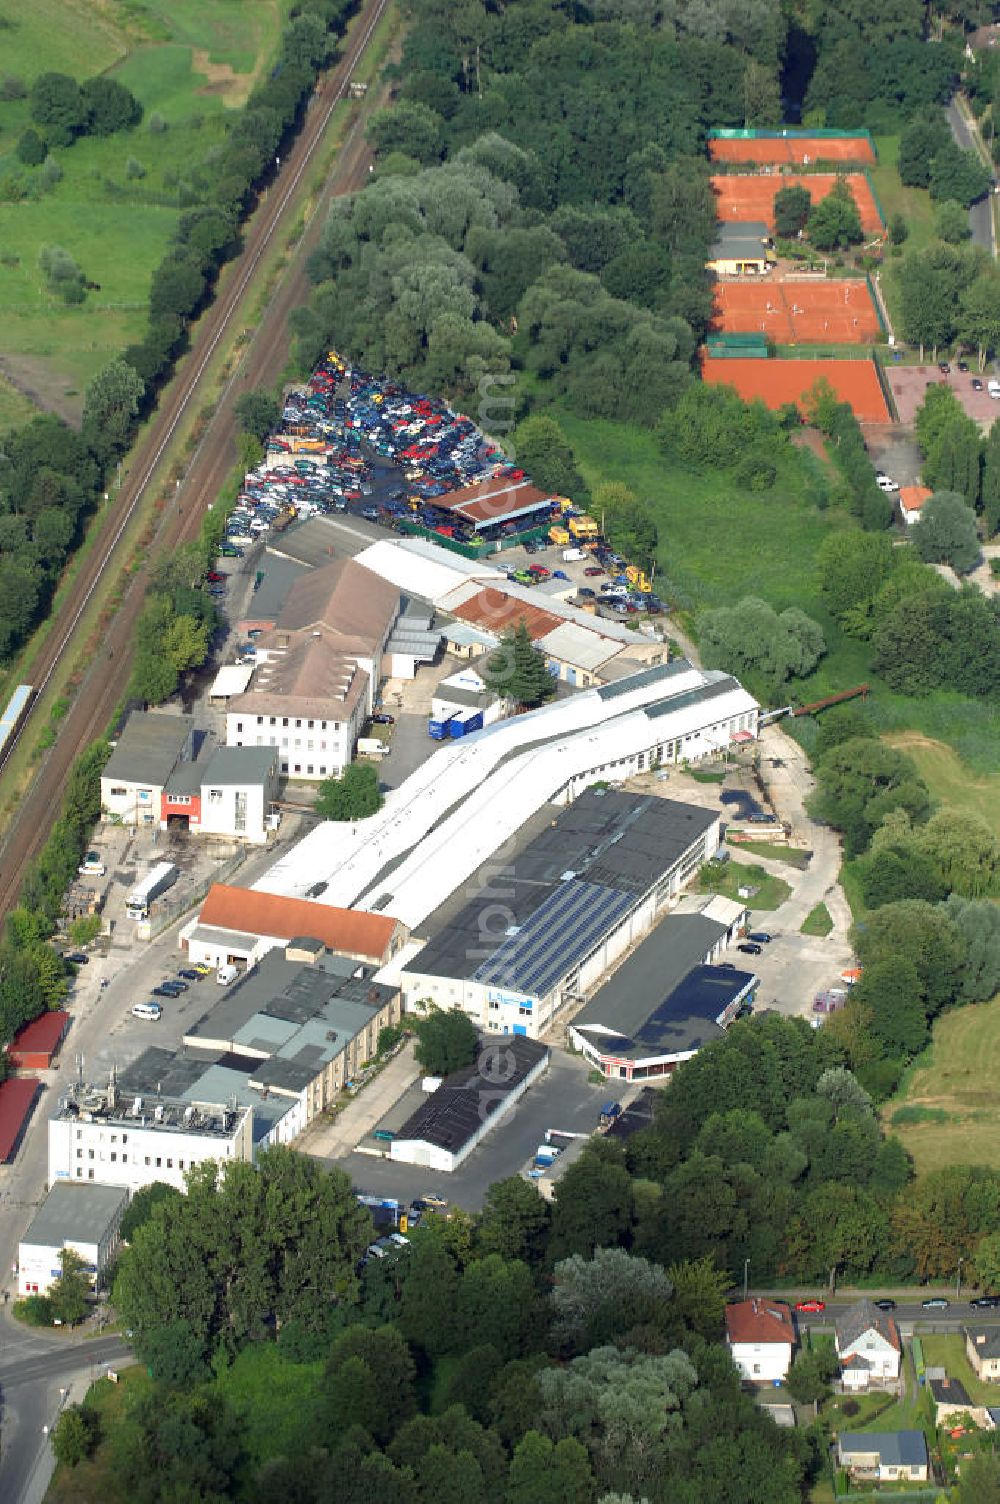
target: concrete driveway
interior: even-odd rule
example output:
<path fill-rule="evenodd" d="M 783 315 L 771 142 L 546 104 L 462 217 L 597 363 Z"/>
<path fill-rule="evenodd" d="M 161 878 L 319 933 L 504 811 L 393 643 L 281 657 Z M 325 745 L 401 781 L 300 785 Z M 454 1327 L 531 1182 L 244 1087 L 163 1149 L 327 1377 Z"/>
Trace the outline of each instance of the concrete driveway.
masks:
<path fill-rule="evenodd" d="M 362 1153 L 339 1154 L 333 1162 L 346 1171 L 359 1192 L 409 1201 L 432 1189 L 447 1197 L 450 1203 L 471 1211 L 480 1210 L 487 1188 L 496 1181 L 521 1173 L 550 1129 L 576 1134 L 592 1134 L 598 1126 L 601 1106 L 615 1091 L 612 1083 L 593 1084 L 588 1081 L 589 1068 L 583 1059 L 553 1047 L 549 1071 L 527 1091 L 501 1125 L 491 1132 L 454 1173 L 446 1174 Z"/>

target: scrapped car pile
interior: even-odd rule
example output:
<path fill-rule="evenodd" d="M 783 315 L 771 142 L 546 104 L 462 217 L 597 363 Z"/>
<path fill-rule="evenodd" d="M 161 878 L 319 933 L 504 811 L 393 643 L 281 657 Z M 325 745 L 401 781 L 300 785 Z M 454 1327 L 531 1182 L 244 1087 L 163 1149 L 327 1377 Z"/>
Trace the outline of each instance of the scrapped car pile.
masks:
<path fill-rule="evenodd" d="M 261 535 L 288 524 L 292 517 L 352 510 L 373 521 L 393 522 L 403 518 L 465 542 L 473 530 L 450 512 L 433 507 L 433 498 L 496 475 L 523 480 L 523 472 L 509 467 L 501 450 L 483 435 L 470 418 L 454 413 L 442 400 L 413 395 L 398 385 L 350 368 L 332 351 L 314 372 L 305 388 L 291 392 L 286 400 L 278 430 L 268 438 L 264 462 L 246 476 L 227 529 L 227 550 L 243 549 Z"/>

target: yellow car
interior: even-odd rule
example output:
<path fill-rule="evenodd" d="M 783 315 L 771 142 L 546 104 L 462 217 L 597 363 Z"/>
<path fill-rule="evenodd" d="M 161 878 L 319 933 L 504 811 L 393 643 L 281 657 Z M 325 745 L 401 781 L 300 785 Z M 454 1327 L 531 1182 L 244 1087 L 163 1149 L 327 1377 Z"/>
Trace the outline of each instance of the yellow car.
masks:
<path fill-rule="evenodd" d="M 198 973 L 198 975 L 204 978 L 211 974 L 212 968 L 204 963 L 193 963 L 190 969 Z"/>

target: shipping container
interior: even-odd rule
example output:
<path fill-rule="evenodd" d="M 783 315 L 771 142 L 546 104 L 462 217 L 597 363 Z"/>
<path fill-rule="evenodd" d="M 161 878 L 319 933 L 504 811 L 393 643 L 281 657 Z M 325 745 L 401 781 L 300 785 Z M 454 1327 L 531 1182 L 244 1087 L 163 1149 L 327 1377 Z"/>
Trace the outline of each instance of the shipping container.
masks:
<path fill-rule="evenodd" d="M 444 721 L 431 719 L 428 723 L 428 734 L 432 739 L 441 740 L 445 739 L 448 734 L 448 722 Z"/>

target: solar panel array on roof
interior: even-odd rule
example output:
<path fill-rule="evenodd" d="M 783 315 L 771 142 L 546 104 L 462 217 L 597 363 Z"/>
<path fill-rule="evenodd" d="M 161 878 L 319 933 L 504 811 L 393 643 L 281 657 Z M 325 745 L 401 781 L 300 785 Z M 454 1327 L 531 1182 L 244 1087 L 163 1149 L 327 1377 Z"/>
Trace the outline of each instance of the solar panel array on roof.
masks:
<path fill-rule="evenodd" d="M 635 903 L 632 894 L 570 878 L 555 889 L 516 934 L 505 939 L 493 956 L 476 971 L 474 979 L 527 993 L 544 996 L 576 963 L 586 957 Z"/>
<path fill-rule="evenodd" d="M 683 658 L 677 658 L 666 664 L 656 665 L 622 680 L 601 686 L 596 691 L 599 698 L 606 701 L 647 686 L 681 673 L 691 672 L 691 663 Z M 667 702 L 672 706 L 674 702 Z"/>
<path fill-rule="evenodd" d="M 740 686 L 735 679 L 727 676 L 717 681 L 689 690 L 668 701 L 649 707 L 643 707 L 647 718 L 653 719 L 672 714 L 696 704 L 701 704 L 721 696 Z"/>

